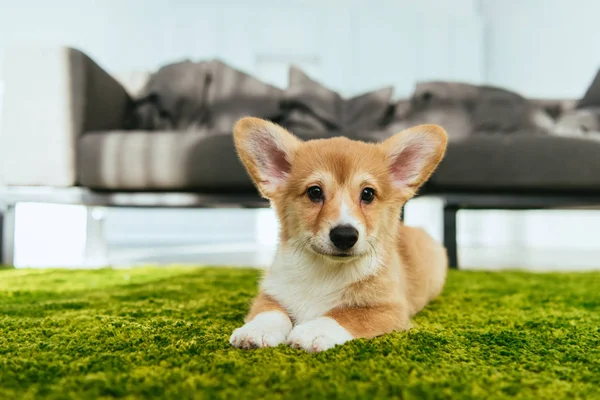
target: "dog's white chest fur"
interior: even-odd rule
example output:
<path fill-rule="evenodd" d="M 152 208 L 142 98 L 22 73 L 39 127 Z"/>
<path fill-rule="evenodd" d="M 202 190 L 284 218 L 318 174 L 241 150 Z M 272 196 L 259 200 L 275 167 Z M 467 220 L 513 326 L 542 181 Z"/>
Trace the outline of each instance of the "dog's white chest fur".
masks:
<path fill-rule="evenodd" d="M 273 264 L 262 283 L 262 290 L 283 305 L 296 324 L 306 322 L 325 315 L 329 311 L 343 304 L 343 297 L 349 285 L 364 278 L 373 272 L 375 266 L 368 260 L 361 260 L 346 264 L 322 261 L 301 252 L 294 252 L 290 250 L 280 249 L 277 254 Z"/>

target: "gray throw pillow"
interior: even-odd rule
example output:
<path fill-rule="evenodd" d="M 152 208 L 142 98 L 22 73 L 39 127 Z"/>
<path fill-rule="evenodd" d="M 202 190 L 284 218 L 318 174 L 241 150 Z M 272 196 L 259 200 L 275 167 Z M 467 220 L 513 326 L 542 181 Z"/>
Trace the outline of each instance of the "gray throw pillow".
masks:
<path fill-rule="evenodd" d="M 189 128 L 193 124 L 201 124 L 207 120 L 207 91 L 210 84 L 210 64 L 206 62 L 194 62 L 186 60 L 164 66 L 150 76 L 145 86 L 134 101 L 127 119 L 127 128 L 142 130 L 164 130 L 171 129 L 180 130 Z"/>
<path fill-rule="evenodd" d="M 561 136 L 575 136 L 579 137 L 586 136 L 596 136 L 600 134 L 600 107 L 589 107 L 582 109 L 576 109 L 565 112 L 557 121 L 554 133 Z"/>
<path fill-rule="evenodd" d="M 245 116 L 252 116 L 273 119 L 279 115 L 279 106 L 283 91 L 261 81 L 218 60 L 203 62 L 192 62 L 187 60 L 162 67 L 155 73 L 151 75 L 139 98 L 134 100 L 128 119 L 127 128 L 137 130 L 169 130 L 222 133 L 231 133 L 233 126 L 238 119 Z"/>
<path fill-rule="evenodd" d="M 505 89 L 489 86 L 479 86 L 479 94 L 472 113 L 474 133 L 493 134 L 546 134 L 552 129 L 554 122 L 551 116 L 547 114 L 545 109 L 516 93 Z"/>
<path fill-rule="evenodd" d="M 474 85 L 452 82 L 421 82 L 416 84 L 414 92 L 408 101 L 397 102 L 393 120 L 386 129 L 389 135 L 419 124 L 436 124 L 442 126 L 448 132 L 450 140 L 459 139 L 467 136 L 473 131 L 473 123 L 471 113 L 472 105 L 478 95 L 478 88 Z"/>
<path fill-rule="evenodd" d="M 234 125 L 241 117 L 250 116 L 268 119 L 277 119 L 280 112 L 279 106 L 283 93 L 281 89 L 266 83 L 219 60 L 214 60 L 209 63 L 212 79 L 208 94 L 209 115 L 208 122 L 208 127 L 219 132 L 231 132 Z"/>
<path fill-rule="evenodd" d="M 600 106 L 600 69 L 596 75 L 591 84 L 586 91 L 583 97 L 579 101 L 577 105 L 578 109 L 589 107 Z"/>
<path fill-rule="evenodd" d="M 515 93 L 504 89 L 488 86 L 482 86 L 456 82 L 422 82 L 417 84 L 414 92 L 410 100 L 410 107 L 395 118 L 386 130 L 391 133 L 418 124 L 438 124 L 445 128 L 451 140 L 461 139 L 471 135 L 482 134 L 546 134 L 553 127 L 554 121 L 542 107 Z"/>
<path fill-rule="evenodd" d="M 366 93 L 347 99 L 313 79 L 296 67 L 290 67 L 289 86 L 285 92 L 282 104 L 282 124 L 293 131 L 300 131 L 305 136 L 329 136 L 340 134 L 353 137 L 370 130 L 377 130 L 381 128 L 390 109 L 390 104 L 393 88 L 389 87 Z"/>

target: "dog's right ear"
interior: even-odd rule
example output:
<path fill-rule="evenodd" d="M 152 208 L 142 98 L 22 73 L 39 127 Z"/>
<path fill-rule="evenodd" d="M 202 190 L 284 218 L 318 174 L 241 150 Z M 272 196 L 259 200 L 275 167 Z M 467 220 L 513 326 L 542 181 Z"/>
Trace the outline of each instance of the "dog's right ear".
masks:
<path fill-rule="evenodd" d="M 277 124 L 257 118 L 247 117 L 238 121 L 234 128 L 234 142 L 239 156 L 246 169 L 257 187 L 264 197 L 271 199 L 284 184 L 291 169 L 291 165 L 296 149 L 301 145 L 302 141 Z"/>
<path fill-rule="evenodd" d="M 381 144 L 388 155 L 393 186 L 400 189 L 408 189 L 413 195 L 419 188 L 431 175 L 444 156 L 447 144 L 447 135 L 444 129 L 436 125 L 429 124 L 412 127 L 392 136 Z"/>

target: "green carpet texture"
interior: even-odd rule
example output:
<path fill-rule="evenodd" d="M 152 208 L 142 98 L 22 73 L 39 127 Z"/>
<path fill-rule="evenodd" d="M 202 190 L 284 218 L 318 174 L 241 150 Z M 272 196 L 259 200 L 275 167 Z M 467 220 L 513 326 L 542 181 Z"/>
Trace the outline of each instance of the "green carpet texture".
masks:
<path fill-rule="evenodd" d="M 233 349 L 227 342 L 232 331 L 241 325 L 248 304 L 255 292 L 259 272 L 251 269 L 172 267 L 75 271 L 61 270 L 0 270 L 0 399 L 67 398 L 165 398 L 180 399 L 311 398 L 368 399 L 389 398 L 422 399 L 518 398 L 527 399 L 600 399 L 600 272 L 541 274 L 518 272 L 481 272 L 451 271 L 444 294 L 415 318 L 413 330 L 390 334 L 371 340 L 356 340 L 322 353 L 310 354 L 283 346 L 252 351 Z"/>

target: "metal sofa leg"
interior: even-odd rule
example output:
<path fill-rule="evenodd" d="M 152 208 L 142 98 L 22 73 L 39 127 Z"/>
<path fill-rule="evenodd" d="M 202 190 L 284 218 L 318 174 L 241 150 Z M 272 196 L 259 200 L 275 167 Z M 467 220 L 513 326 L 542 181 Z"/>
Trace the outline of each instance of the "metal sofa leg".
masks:
<path fill-rule="evenodd" d="M 86 236 L 84 262 L 86 266 L 97 267 L 103 267 L 108 265 L 108 251 L 105 236 L 105 209 L 101 207 L 87 207 Z"/>
<path fill-rule="evenodd" d="M 459 268 L 457 235 L 457 223 L 456 223 L 458 208 L 454 206 L 444 206 L 444 221 L 443 234 L 444 246 L 446 247 L 449 260 L 450 267 L 457 269 Z"/>
<path fill-rule="evenodd" d="M 15 231 L 15 217 L 16 205 L 9 205 L 5 207 L 1 220 L 1 261 L 4 266 L 14 266 L 14 253 Z"/>

